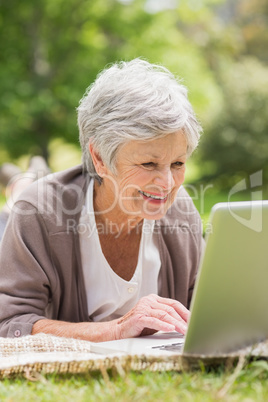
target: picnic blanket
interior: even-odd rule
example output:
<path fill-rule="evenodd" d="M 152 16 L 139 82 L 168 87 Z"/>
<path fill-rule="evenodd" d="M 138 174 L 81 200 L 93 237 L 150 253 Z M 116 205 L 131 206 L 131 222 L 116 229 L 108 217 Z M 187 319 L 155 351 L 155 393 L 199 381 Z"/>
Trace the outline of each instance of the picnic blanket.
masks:
<path fill-rule="evenodd" d="M 100 371 L 103 373 L 110 369 L 116 370 L 119 374 L 123 374 L 129 370 L 142 371 L 140 370 L 161 371 L 180 371 L 184 370 L 195 369 L 201 366 L 213 366 L 221 364 L 233 365 L 242 357 L 246 359 L 268 359 L 268 340 L 253 346 L 223 355 L 211 356 L 176 354 L 169 353 L 158 355 L 143 354 L 109 353 L 101 354 L 92 352 L 91 343 L 86 341 L 69 338 L 65 338 L 44 334 L 38 334 L 17 338 L 0 338 L 0 379 L 20 375 L 33 376 L 39 373 L 45 374 L 54 373 L 85 373 L 91 371 Z"/>

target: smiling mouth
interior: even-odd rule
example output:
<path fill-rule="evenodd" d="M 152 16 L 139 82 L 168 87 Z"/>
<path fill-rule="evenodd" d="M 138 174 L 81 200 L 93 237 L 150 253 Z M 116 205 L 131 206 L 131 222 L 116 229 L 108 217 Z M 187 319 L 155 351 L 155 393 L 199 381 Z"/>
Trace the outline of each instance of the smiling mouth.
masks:
<path fill-rule="evenodd" d="M 167 200 L 168 195 L 163 196 L 159 196 L 148 193 L 145 192 L 140 190 L 139 193 L 140 193 L 144 196 L 150 199 L 158 200 L 163 201 Z"/>

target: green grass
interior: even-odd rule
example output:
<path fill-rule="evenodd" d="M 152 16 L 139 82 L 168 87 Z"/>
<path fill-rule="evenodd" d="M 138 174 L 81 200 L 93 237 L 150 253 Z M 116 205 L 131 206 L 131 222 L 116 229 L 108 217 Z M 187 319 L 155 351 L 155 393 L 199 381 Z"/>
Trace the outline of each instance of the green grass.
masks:
<path fill-rule="evenodd" d="M 154 373 L 146 372 L 140 373 L 128 372 L 124 377 L 109 373 L 105 378 L 99 373 L 90 373 L 82 375 L 59 375 L 39 376 L 35 382 L 21 377 L 13 380 L 4 379 L 0 383 L 0 400 L 12 402 L 27 401 L 74 401 L 78 402 L 87 401 L 120 401 L 124 402 L 133 401 L 203 401 L 214 401 L 218 400 L 231 401 L 268 401 L 268 363 L 264 361 L 256 361 L 239 370 L 219 368 L 215 371 L 197 371 L 180 373 L 172 372 Z"/>

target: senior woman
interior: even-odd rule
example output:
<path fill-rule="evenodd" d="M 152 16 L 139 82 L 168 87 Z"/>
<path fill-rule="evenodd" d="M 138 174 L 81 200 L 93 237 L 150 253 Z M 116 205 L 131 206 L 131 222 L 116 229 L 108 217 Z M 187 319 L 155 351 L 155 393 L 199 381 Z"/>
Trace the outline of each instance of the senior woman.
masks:
<path fill-rule="evenodd" d="M 181 186 L 184 180 L 186 160 L 197 145 L 201 129 L 187 98 L 187 91 L 167 69 L 138 59 L 117 63 L 100 73 L 81 101 L 78 110 L 78 122 L 84 165 L 51 175 L 32 184 L 14 205 L 1 246 L 0 259 L 0 336 L 17 337 L 39 332 L 94 341 L 104 341 L 148 334 L 159 330 L 186 333 L 190 302 L 202 248 L 202 234 L 200 218 L 189 196 Z"/>

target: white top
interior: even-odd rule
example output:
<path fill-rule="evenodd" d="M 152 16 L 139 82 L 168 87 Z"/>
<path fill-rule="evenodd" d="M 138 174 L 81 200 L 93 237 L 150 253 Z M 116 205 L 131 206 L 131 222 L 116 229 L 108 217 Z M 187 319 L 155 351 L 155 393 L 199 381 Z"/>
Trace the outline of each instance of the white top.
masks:
<path fill-rule="evenodd" d="M 106 321 L 118 318 L 128 312 L 137 302 L 142 297 L 153 293 L 158 294 L 158 277 L 161 263 L 158 249 L 156 246 L 156 239 L 153 233 L 154 225 L 154 220 L 144 220 L 142 230 L 137 267 L 131 280 L 127 281 L 118 276 L 109 265 L 102 251 L 95 219 L 93 201 L 94 180 L 91 180 L 87 190 L 85 201 L 85 205 L 83 206 L 78 228 L 83 272 L 86 290 L 89 317 L 94 321 Z"/>

